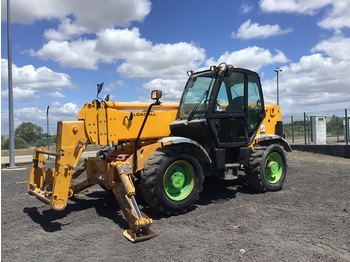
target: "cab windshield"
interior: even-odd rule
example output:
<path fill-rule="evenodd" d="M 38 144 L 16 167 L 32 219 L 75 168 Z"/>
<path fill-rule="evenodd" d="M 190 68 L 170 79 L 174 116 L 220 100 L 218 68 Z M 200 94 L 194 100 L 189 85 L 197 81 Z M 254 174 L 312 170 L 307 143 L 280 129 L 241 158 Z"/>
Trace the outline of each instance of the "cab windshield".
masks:
<path fill-rule="evenodd" d="M 211 71 L 200 74 L 197 74 L 190 77 L 185 88 L 183 96 L 181 102 L 179 113 L 179 119 L 187 119 L 191 120 L 193 118 L 204 118 L 208 105 L 208 100 L 210 96 L 211 91 L 215 81 L 215 77 L 216 73 Z"/>

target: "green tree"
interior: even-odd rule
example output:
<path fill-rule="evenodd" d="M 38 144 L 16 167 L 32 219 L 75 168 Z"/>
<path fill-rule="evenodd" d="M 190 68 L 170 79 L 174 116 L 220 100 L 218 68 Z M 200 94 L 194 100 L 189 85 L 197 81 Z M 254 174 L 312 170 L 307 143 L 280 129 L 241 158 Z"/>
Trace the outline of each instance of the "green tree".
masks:
<path fill-rule="evenodd" d="M 1 148 L 2 150 L 7 148 L 5 148 L 5 143 L 9 144 L 8 143 L 7 141 L 8 139 L 4 137 L 6 136 L 1 136 Z"/>
<path fill-rule="evenodd" d="M 40 147 L 44 146 L 47 147 L 47 138 L 43 137 L 41 138 L 36 140 L 35 145 L 36 147 Z"/>
<path fill-rule="evenodd" d="M 14 143 L 15 149 L 24 149 L 28 148 L 28 145 L 26 141 L 21 137 L 15 137 L 14 139 Z M 1 149 L 4 150 L 8 150 L 9 148 L 9 141 L 8 137 L 7 139 L 2 137 L 1 144 Z"/>
<path fill-rule="evenodd" d="M 341 116 L 340 118 L 334 115 L 333 115 L 330 120 L 330 121 L 327 122 L 327 133 L 335 135 L 334 134 L 340 133 L 342 134 L 344 130 L 343 123 L 343 119 Z"/>
<path fill-rule="evenodd" d="M 42 137 L 42 135 L 43 129 L 39 126 L 30 122 L 24 122 L 18 126 L 15 130 L 15 136 L 23 138 L 28 144 L 32 144 L 38 139 Z"/>
<path fill-rule="evenodd" d="M 287 136 L 291 136 L 292 134 L 292 127 L 293 129 L 294 136 L 300 136 L 304 134 L 304 121 L 294 121 L 293 123 L 285 124 L 283 124 L 283 128 L 284 132 Z M 306 125 L 309 125 L 309 122 L 307 122 Z"/>
<path fill-rule="evenodd" d="M 57 135 L 50 135 L 50 145 L 52 145 L 56 144 L 56 141 Z"/>

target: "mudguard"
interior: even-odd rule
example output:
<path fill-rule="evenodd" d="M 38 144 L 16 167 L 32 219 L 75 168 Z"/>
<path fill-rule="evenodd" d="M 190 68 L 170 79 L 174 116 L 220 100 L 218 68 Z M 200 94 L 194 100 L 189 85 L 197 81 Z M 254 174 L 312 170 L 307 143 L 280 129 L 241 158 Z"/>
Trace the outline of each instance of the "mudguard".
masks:
<path fill-rule="evenodd" d="M 255 141 L 254 144 L 265 143 L 267 142 L 272 143 L 278 143 L 283 147 L 286 152 L 292 152 L 292 149 L 288 142 L 282 137 L 278 135 L 266 134 L 262 134 L 255 137 Z"/>
<path fill-rule="evenodd" d="M 175 136 L 170 136 L 172 137 L 165 137 L 157 141 L 157 142 L 162 143 L 181 144 L 189 144 L 193 145 L 193 148 L 196 152 L 198 156 L 201 160 L 205 162 L 212 163 L 212 161 L 208 153 L 202 145 L 201 145 L 197 142 L 193 140 L 188 138 Z"/>

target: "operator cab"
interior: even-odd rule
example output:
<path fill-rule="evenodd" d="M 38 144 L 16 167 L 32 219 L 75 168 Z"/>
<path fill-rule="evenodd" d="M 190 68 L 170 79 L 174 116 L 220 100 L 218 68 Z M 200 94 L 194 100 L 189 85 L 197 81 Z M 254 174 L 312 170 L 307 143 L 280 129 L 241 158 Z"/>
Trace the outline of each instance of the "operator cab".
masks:
<path fill-rule="evenodd" d="M 243 147 L 251 144 L 260 125 L 265 116 L 263 96 L 260 79 L 257 73 L 246 69 L 238 68 L 225 64 L 221 64 L 217 67 L 213 65 L 209 70 L 193 73 L 192 71 L 188 72 L 189 78 L 185 87 L 180 103 L 177 118 L 170 126 L 172 135 L 186 137 L 196 141 L 206 148 L 209 151 L 214 148 L 222 148 Z"/>

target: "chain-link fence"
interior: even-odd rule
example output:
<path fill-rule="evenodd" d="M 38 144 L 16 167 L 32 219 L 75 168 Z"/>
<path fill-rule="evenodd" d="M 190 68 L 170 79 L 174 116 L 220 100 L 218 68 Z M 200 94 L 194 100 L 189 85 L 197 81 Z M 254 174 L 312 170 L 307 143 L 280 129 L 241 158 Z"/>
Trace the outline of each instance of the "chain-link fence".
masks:
<path fill-rule="evenodd" d="M 54 148 L 56 143 L 57 121 L 62 121 L 77 120 L 77 112 L 58 112 L 53 109 L 51 113 L 46 110 L 33 110 L 27 109 L 26 111 L 20 110 L 14 110 L 14 125 L 15 135 L 14 133 L 15 151 L 15 155 L 32 154 L 33 148 L 43 146 L 51 148 Z M 9 130 L 8 111 L 1 111 L 1 155 L 6 157 L 9 153 Z"/>
<path fill-rule="evenodd" d="M 288 142 L 292 144 L 341 144 L 347 144 L 350 140 L 349 128 L 350 124 L 350 108 L 338 111 L 316 112 L 283 116 L 283 125 L 285 137 Z M 31 154 L 34 147 L 43 146 L 55 147 L 57 121 L 67 120 L 77 120 L 77 111 L 58 112 L 53 109 L 51 112 L 44 110 L 37 110 L 33 111 L 27 110 L 24 112 L 20 110 L 15 111 L 14 116 L 15 138 L 15 144 L 16 154 L 27 152 Z M 1 131 L 1 143 L 2 155 L 8 155 L 9 140 L 8 133 L 9 131 L 8 112 L 2 112 Z"/>
<path fill-rule="evenodd" d="M 292 144 L 303 144 L 307 145 L 316 144 L 348 144 L 350 140 L 350 135 L 349 128 L 350 124 L 349 109 L 344 109 L 343 113 L 342 111 L 317 112 L 307 113 L 285 116 L 283 118 L 283 124 L 285 137 L 288 142 Z"/>

